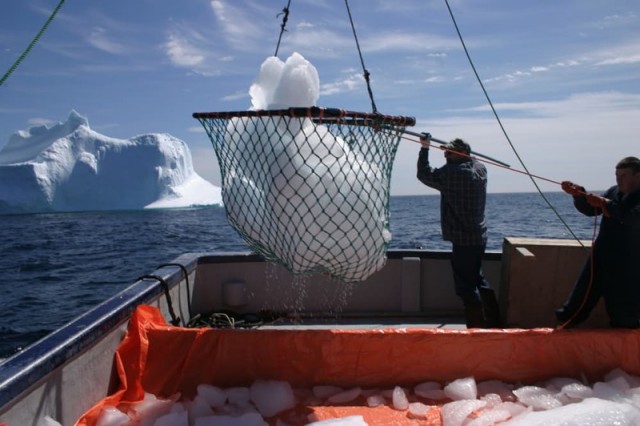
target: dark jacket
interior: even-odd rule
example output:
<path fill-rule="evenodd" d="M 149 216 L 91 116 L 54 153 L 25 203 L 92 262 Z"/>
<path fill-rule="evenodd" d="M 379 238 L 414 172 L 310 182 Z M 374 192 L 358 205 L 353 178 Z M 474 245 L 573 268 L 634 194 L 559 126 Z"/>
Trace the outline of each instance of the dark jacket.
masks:
<path fill-rule="evenodd" d="M 608 214 L 603 216 L 598 235 L 594 244 L 596 257 L 596 264 L 603 264 L 598 259 L 608 264 L 608 275 L 613 279 L 631 280 L 636 282 L 640 289 L 640 190 L 626 195 L 620 192 L 617 186 L 613 186 L 602 195 L 609 200 L 606 205 L 606 210 Z M 602 212 L 587 204 L 586 196 L 575 196 L 574 201 L 575 209 L 588 216 L 593 216 Z"/>

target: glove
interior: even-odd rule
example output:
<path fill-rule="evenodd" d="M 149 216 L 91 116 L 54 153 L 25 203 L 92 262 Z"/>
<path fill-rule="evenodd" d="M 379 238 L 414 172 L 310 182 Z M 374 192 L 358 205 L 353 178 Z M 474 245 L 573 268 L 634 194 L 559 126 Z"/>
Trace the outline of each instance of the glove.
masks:
<path fill-rule="evenodd" d="M 430 147 L 430 143 L 431 135 L 430 133 L 423 132 L 420 137 L 420 141 L 422 148 L 428 148 Z"/>
<path fill-rule="evenodd" d="M 588 204 L 596 209 L 601 209 L 604 216 L 611 217 L 607 209 L 607 203 L 609 200 L 603 197 L 590 193 L 585 195 Z"/>
<path fill-rule="evenodd" d="M 589 193 L 585 195 L 587 203 L 592 207 L 602 209 L 606 207 L 606 202 L 609 201 L 605 198 L 591 193 Z"/>
<path fill-rule="evenodd" d="M 568 194 L 573 196 L 577 196 L 585 194 L 585 189 L 582 187 L 572 182 L 568 181 L 563 181 L 562 183 L 561 181 L 561 186 L 562 190 Z"/>

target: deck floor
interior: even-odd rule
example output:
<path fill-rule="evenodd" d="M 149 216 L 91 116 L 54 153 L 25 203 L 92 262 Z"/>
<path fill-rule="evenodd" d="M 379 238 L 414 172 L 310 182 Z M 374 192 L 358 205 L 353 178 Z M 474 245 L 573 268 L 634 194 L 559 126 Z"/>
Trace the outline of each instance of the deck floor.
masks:
<path fill-rule="evenodd" d="M 189 327 L 238 328 L 267 329 L 342 329 L 363 330 L 397 328 L 412 328 L 416 329 L 425 328 L 466 329 L 464 318 L 456 314 L 416 315 L 404 313 L 389 313 L 371 312 L 363 313 L 307 312 L 303 313 L 287 312 L 262 312 L 258 314 L 240 314 L 228 312 L 216 312 L 197 316 L 190 322 Z"/>
<path fill-rule="evenodd" d="M 258 328 L 265 329 L 366 329 L 364 330 L 387 328 L 436 328 L 459 329 L 466 329 L 466 326 L 462 318 L 452 317 L 436 317 L 432 318 L 416 317 L 387 318 L 373 317 L 362 318 L 306 318 L 301 320 L 279 319 L 273 322 L 259 326 Z"/>

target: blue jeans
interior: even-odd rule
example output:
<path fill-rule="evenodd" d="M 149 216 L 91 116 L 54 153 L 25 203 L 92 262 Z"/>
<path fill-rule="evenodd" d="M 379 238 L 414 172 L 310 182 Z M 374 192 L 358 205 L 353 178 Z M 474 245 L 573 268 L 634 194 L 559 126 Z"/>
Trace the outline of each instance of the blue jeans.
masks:
<path fill-rule="evenodd" d="M 479 291 L 482 288 L 492 289 L 484 277 L 482 271 L 482 259 L 484 255 L 486 246 L 480 245 L 467 246 L 453 244 L 451 262 L 453 273 L 455 289 L 455 293 L 461 298 L 465 306 L 482 304 Z"/>

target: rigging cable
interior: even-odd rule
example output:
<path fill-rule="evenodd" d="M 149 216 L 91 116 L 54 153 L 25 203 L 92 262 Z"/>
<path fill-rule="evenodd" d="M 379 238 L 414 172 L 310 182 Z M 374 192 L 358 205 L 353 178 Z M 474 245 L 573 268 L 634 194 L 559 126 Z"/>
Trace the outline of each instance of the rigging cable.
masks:
<path fill-rule="evenodd" d="M 485 88 L 478 74 L 467 49 L 451 9 L 447 0 L 445 0 L 448 9 L 468 60 L 494 114 L 504 135 L 523 168 L 544 200 L 575 239 L 583 248 L 587 249 L 582 242 L 574 233 L 558 212 L 548 200 L 537 184 L 533 176 L 529 172 L 526 166 L 517 152 L 501 122 L 501 121 Z M 593 287 L 595 271 L 594 270 L 594 253 L 598 222 L 598 215 L 596 211 L 595 217 L 591 248 L 589 249 L 590 263 L 590 273 L 589 282 L 585 291 L 584 297 L 579 307 L 569 319 L 558 325 L 557 329 L 564 329 L 569 326 L 578 316 L 585 307 Z"/>
<path fill-rule="evenodd" d="M 355 41 L 361 64 L 363 70 L 363 74 L 367 87 L 368 94 L 372 105 L 372 111 L 375 115 L 378 113 L 370 83 L 370 73 L 366 68 L 356 32 L 355 27 L 349 5 L 347 0 L 345 0 L 345 3 Z M 289 0 L 286 6 L 278 16 L 283 15 L 282 24 L 274 56 L 277 56 L 283 33 L 286 31 L 286 26 L 288 19 L 291 0 Z"/>
<path fill-rule="evenodd" d="M 25 50 L 3 76 L 0 80 L 0 87 L 3 84 L 18 66 L 26 57 L 52 21 L 60 9 L 63 4 L 65 0 L 61 0 L 43 26 Z"/>
<path fill-rule="evenodd" d="M 276 16 L 284 15 L 283 16 L 280 33 L 278 39 L 276 47 L 274 56 L 278 57 L 278 53 L 283 33 L 286 31 L 286 25 L 288 20 L 289 12 L 289 7 L 291 3 L 291 0 L 288 0 L 287 6 L 283 9 L 281 13 Z"/>
<path fill-rule="evenodd" d="M 547 204 L 552 210 L 577 242 L 584 248 L 583 244 L 570 227 L 540 189 L 536 181 L 533 176 L 529 171 L 518 153 L 509 137 L 493 104 L 486 90 L 471 58 L 456 21 L 449 4 L 448 0 L 444 0 L 465 53 L 470 65 L 496 119 L 502 132 L 507 140 L 512 150 L 539 193 Z"/>
<path fill-rule="evenodd" d="M 375 103 L 370 83 L 370 72 L 366 69 L 361 51 L 356 32 L 351 13 L 348 2 L 348 0 L 345 0 L 345 3 L 347 10 L 351 26 L 356 44 L 361 64 L 362 65 L 364 78 L 366 82 L 369 96 L 372 106 L 372 111 L 374 114 L 378 112 Z"/>

